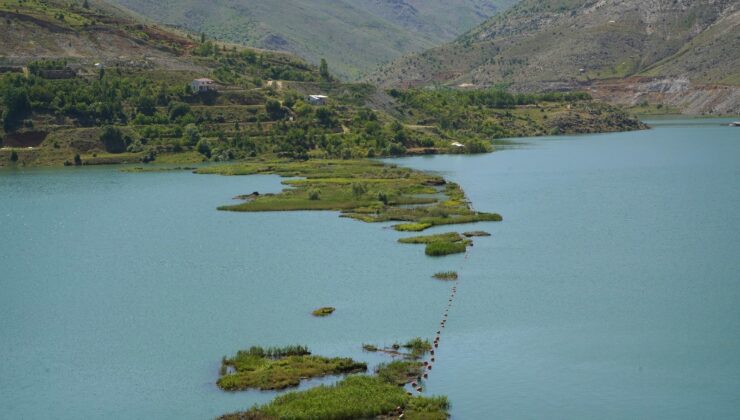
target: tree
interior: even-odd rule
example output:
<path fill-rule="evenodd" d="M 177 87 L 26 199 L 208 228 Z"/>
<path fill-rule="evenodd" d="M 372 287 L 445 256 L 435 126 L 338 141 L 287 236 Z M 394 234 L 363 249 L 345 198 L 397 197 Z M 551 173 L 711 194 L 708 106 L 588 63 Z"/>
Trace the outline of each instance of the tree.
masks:
<path fill-rule="evenodd" d="M 88 0 L 84 0 L 82 7 L 86 9 L 89 9 L 90 7 Z"/>
<path fill-rule="evenodd" d="M 209 158 L 210 158 L 212 153 L 210 143 L 207 139 L 201 139 L 197 144 L 196 149 L 199 153 Z"/>
<path fill-rule="evenodd" d="M 184 116 L 190 112 L 190 107 L 188 104 L 180 102 L 171 102 L 169 108 L 169 118 L 172 122 L 179 118 Z"/>
<path fill-rule="evenodd" d="M 200 41 L 201 43 L 205 43 L 206 41 L 206 37 L 205 33 L 201 33 Z"/>
<path fill-rule="evenodd" d="M 125 139 L 121 130 L 116 127 L 108 126 L 103 129 L 100 136 L 100 139 L 103 143 L 106 151 L 113 153 L 121 153 L 125 152 L 127 147 L 127 143 Z"/>
<path fill-rule="evenodd" d="M 320 63 L 319 72 L 322 79 L 327 81 L 331 80 L 331 75 L 330 75 L 327 61 L 323 58 L 322 58 Z"/>
<path fill-rule="evenodd" d="M 185 128 L 183 135 L 183 139 L 185 143 L 189 146 L 195 146 L 200 140 L 200 133 L 198 127 L 194 124 L 188 124 Z"/>
<path fill-rule="evenodd" d="M 18 155 L 16 151 L 15 150 L 11 152 L 10 159 L 11 162 L 17 162 L 18 160 Z"/>
<path fill-rule="evenodd" d="M 325 107 L 319 107 L 315 112 L 317 118 L 320 124 L 325 127 L 334 127 L 336 123 L 333 112 Z"/>
<path fill-rule="evenodd" d="M 266 111 L 271 120 L 278 120 L 282 118 L 284 114 L 281 104 L 276 100 L 267 100 L 265 105 Z"/>
<path fill-rule="evenodd" d="M 3 114 L 3 126 L 6 132 L 11 132 L 20 126 L 23 120 L 31 111 L 31 105 L 26 88 L 16 87 L 11 87 L 5 92 L 4 101 L 5 112 Z"/>
<path fill-rule="evenodd" d="M 139 97 L 136 104 L 136 108 L 138 112 L 144 115 L 148 116 L 152 116 L 156 111 L 156 103 L 154 97 L 148 95 L 144 95 Z"/>

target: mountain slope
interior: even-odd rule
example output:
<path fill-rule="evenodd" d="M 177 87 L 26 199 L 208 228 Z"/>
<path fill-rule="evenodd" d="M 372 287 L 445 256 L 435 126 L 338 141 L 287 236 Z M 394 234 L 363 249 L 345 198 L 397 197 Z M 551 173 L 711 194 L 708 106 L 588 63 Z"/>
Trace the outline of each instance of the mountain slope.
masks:
<path fill-rule="evenodd" d="M 453 42 L 413 56 L 403 58 L 380 69 L 369 80 L 389 86 L 412 86 L 432 83 L 486 85 L 506 83 L 520 90 L 541 89 L 549 84 L 560 89 L 577 86 L 599 85 L 601 80 L 613 80 L 631 76 L 688 81 L 697 85 L 738 85 L 740 81 L 740 52 L 737 48 L 740 31 L 740 12 L 737 1 L 727 0 L 692 1 L 688 0 L 622 0 L 616 1 L 594 0 L 526 0 L 506 12 L 496 16 Z M 734 105 L 722 110 L 733 112 Z"/>
<path fill-rule="evenodd" d="M 26 1 L 22 3 L 10 0 L 0 0 L 0 24 L 4 27 L 0 32 L 0 65 L 24 65 L 31 61 L 63 58 L 71 64 L 104 62 L 108 65 L 122 64 L 144 68 L 157 67 L 175 70 L 199 70 L 203 68 L 184 58 L 185 53 L 194 47 L 194 42 L 183 35 L 139 22 L 125 11 L 101 1 L 91 0 L 87 9 L 80 3 L 69 3 L 61 1 Z"/>
<path fill-rule="evenodd" d="M 254 47 L 292 52 L 314 63 L 325 57 L 335 73 L 347 78 L 356 78 L 380 64 L 410 52 L 421 51 L 452 39 L 494 14 L 499 8 L 514 4 L 515 0 L 284 0 L 278 2 L 262 0 L 215 0 L 208 2 L 194 0 L 115 0 L 120 4 L 157 21 L 198 32 L 203 32 L 217 39 L 245 44 Z"/>

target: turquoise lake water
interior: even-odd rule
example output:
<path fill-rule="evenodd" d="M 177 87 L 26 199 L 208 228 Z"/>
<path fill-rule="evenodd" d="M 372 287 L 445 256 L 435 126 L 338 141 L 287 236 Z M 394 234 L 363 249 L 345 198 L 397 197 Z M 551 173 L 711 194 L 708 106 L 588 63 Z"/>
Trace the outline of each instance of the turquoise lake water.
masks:
<path fill-rule="evenodd" d="M 0 171 L 0 419 L 163 418 L 204 419 L 271 400 L 273 392 L 223 393 L 215 387 L 221 357 L 251 345 L 308 344 L 316 354 L 354 357 L 375 364 L 386 358 L 361 352 L 361 343 L 387 344 L 417 336 L 434 337 L 451 286 L 428 278 L 436 271 L 458 269 L 461 279 L 427 390 L 450 397 L 453 418 L 460 419 L 658 419 L 736 419 L 740 409 L 740 129 L 721 126 L 718 120 L 654 120 L 654 130 L 630 133 L 529 139 L 520 147 L 480 156 L 441 156 L 398 159 L 395 163 L 438 172 L 462 185 L 477 210 L 501 212 L 505 222 L 459 227 L 491 231 L 491 238 L 477 238 L 467 260 L 458 255 L 433 260 L 419 247 L 395 243 L 403 235 L 380 225 L 342 219 L 332 212 L 263 213 L 255 214 L 218 212 L 215 208 L 241 193 L 280 191 L 280 179 L 274 176 L 226 177 L 173 173 L 124 174 L 116 168 L 71 168 L 55 170 Z M 337 313 L 325 319 L 312 318 L 309 311 L 324 304 L 337 307 Z"/>

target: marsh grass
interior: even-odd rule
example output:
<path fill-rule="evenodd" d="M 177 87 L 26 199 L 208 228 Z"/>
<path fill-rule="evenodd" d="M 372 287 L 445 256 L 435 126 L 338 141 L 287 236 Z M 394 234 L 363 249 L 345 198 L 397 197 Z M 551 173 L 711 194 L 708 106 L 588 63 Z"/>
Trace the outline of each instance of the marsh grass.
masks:
<path fill-rule="evenodd" d="M 394 225 L 394 229 L 398 231 L 411 232 L 419 232 L 425 230 L 433 225 L 430 223 L 406 223 L 402 224 Z"/>
<path fill-rule="evenodd" d="M 432 349 L 432 344 L 428 340 L 417 337 L 401 345 L 405 349 L 409 351 L 409 356 L 414 359 L 417 359 L 422 357 L 428 352 Z"/>
<path fill-rule="evenodd" d="M 432 277 L 436 279 L 443 280 L 451 280 L 453 281 L 458 279 L 458 273 L 454 271 L 447 271 L 445 272 L 441 272 L 435 273 Z"/>
<path fill-rule="evenodd" d="M 237 413 L 220 417 L 224 420 L 251 419 L 363 419 L 389 415 L 396 412 L 397 407 L 404 409 L 404 418 L 419 419 L 447 419 L 449 406 L 448 400 L 444 397 L 414 397 L 407 395 L 404 389 L 377 376 L 358 375 L 349 377 L 333 385 L 324 385 L 304 391 L 292 392 L 279 396 L 268 404 L 255 407 L 245 413 Z"/>
<path fill-rule="evenodd" d="M 467 242 L 433 242 L 426 245 L 425 254 L 429 256 L 442 256 L 460 253 L 464 253 L 467 248 Z"/>
<path fill-rule="evenodd" d="M 221 376 L 216 384 L 222 389 L 232 391 L 251 389 L 268 390 L 282 389 L 299 385 L 300 381 L 304 379 L 332 375 L 362 372 L 366 371 L 367 364 L 347 358 L 327 358 L 319 356 L 312 356 L 305 346 L 289 346 L 282 348 L 269 348 L 253 347 L 245 351 L 239 351 L 234 358 L 226 358 L 222 360 Z M 230 368 L 233 373 L 229 373 Z"/>
<path fill-rule="evenodd" d="M 423 374 L 423 365 L 420 361 L 398 360 L 388 363 L 380 364 L 375 371 L 377 376 L 385 382 L 397 385 L 402 386 L 411 382 Z"/>
<path fill-rule="evenodd" d="M 397 241 L 406 244 L 428 244 L 434 242 L 458 242 L 464 239 L 461 235 L 455 232 L 450 232 L 446 233 L 411 237 L 401 238 Z"/>

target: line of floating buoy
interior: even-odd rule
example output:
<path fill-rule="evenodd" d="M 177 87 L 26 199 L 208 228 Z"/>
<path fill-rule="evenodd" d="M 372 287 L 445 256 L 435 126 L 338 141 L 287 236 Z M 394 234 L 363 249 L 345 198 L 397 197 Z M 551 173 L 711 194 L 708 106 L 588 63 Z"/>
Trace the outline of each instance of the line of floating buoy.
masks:
<path fill-rule="evenodd" d="M 422 381 L 428 379 L 429 373 L 432 369 L 433 365 L 436 361 L 436 357 L 435 352 L 439 347 L 442 332 L 445 328 L 450 309 L 456 296 L 457 290 L 457 284 L 454 284 L 451 289 L 451 293 L 448 302 L 447 307 L 444 309 L 442 318 L 439 325 L 439 329 L 436 331 L 436 335 L 433 342 L 433 347 L 429 352 L 430 356 L 429 360 L 423 361 L 423 374 L 417 378 L 417 380 L 411 383 L 412 389 L 413 389 L 420 394 L 423 392 Z M 465 254 L 465 260 L 469 259 L 467 251 Z M 402 413 L 399 417 L 400 418 L 404 417 Z M 413 395 L 410 392 L 406 394 Z"/>

